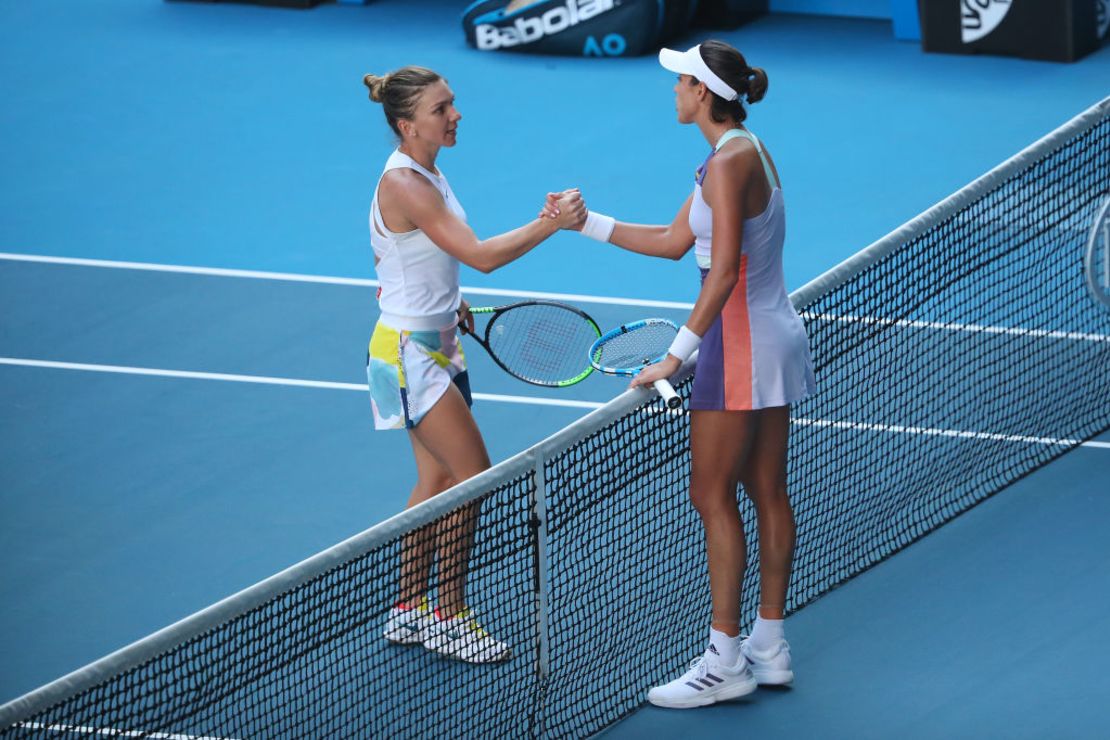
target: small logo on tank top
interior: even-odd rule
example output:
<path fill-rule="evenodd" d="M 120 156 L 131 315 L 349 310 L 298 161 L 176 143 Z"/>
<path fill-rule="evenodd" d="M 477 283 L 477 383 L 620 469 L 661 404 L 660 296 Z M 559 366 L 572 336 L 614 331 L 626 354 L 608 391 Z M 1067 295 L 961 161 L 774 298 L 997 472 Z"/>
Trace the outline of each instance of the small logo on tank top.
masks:
<path fill-rule="evenodd" d="M 974 42 L 986 37 L 996 29 L 1005 17 L 1011 6 L 1011 0 L 961 0 L 961 34 L 962 42 L 966 44 Z"/>

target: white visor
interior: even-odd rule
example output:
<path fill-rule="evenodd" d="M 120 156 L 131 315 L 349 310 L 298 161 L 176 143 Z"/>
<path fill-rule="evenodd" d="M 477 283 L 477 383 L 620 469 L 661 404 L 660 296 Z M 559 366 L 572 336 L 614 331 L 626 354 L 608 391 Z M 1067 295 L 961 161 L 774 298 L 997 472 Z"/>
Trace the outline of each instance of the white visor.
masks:
<path fill-rule="evenodd" d="M 666 69 L 676 73 L 690 75 L 706 85 L 713 92 L 727 101 L 739 99 L 739 94 L 717 76 L 704 61 L 700 53 L 700 44 L 684 52 L 664 48 L 659 51 L 659 63 Z"/>

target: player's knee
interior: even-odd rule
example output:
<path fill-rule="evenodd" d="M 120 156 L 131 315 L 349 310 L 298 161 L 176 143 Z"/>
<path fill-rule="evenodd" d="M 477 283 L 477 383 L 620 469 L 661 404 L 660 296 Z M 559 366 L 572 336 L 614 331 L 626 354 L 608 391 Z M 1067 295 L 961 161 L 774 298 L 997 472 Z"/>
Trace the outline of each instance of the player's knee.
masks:
<path fill-rule="evenodd" d="M 703 518 L 714 516 L 722 512 L 733 511 L 737 508 L 734 495 L 730 495 L 730 489 L 735 490 L 727 481 L 700 481 L 694 480 L 690 488 L 690 500 L 695 509 Z"/>
<path fill-rule="evenodd" d="M 741 484 L 747 496 L 755 503 L 775 501 L 786 497 L 786 482 L 779 470 L 761 470 L 756 467 L 752 467 L 745 471 L 741 478 Z"/>
<path fill-rule="evenodd" d="M 444 472 L 428 473 L 420 479 L 420 484 L 432 495 L 436 495 L 445 491 L 457 484 L 457 479 L 449 473 L 445 471 Z"/>

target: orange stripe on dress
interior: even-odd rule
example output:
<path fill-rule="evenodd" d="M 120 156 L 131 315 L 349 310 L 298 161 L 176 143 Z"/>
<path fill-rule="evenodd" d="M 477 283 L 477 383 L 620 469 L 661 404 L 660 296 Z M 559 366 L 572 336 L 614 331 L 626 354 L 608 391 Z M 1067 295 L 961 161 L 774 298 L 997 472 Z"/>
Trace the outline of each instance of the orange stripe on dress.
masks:
<path fill-rule="evenodd" d="M 722 310 L 722 353 L 725 408 L 729 410 L 750 410 L 752 406 L 752 372 L 751 337 L 747 299 L 747 255 L 741 255 L 739 279 Z"/>

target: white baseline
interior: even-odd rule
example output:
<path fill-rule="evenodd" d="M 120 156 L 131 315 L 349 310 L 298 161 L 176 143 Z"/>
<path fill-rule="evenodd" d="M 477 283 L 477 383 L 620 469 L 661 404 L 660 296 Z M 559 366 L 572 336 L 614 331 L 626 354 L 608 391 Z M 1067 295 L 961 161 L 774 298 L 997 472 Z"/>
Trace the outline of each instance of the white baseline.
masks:
<path fill-rule="evenodd" d="M 379 280 L 367 279 L 232 269 L 90 259 L 43 256 L 0 252 L 0 260 L 117 269 L 163 272 L 194 275 L 336 285 L 375 288 L 380 286 Z M 573 294 L 473 287 L 461 287 L 461 291 L 467 294 L 617 305 L 689 310 L 693 308 L 693 303 Z"/>
<path fill-rule="evenodd" d="M 231 738 L 223 738 L 171 733 L 124 730 L 113 728 L 99 728 L 76 725 L 52 724 L 25 721 L 17 723 L 19 727 L 34 730 L 42 730 L 60 733 L 72 733 L 90 735 L 106 735 L 114 737 L 125 737 L 148 738 L 158 740 L 235 740 Z"/>
<path fill-rule="evenodd" d="M 20 358 L 0 357 L 0 365 L 31 367 L 187 379 L 233 382 L 294 387 L 368 392 L 368 385 L 363 383 L 351 383 L 250 375 L 190 371 L 81 363 L 50 361 Z M 564 399 L 556 399 L 481 393 L 472 393 L 474 399 L 497 402 L 593 409 L 601 407 L 603 403 Z"/>
<path fill-rule="evenodd" d="M 148 271 L 207 276 L 376 288 L 380 285 L 377 280 L 369 279 L 234 269 L 49 256 L 0 252 L 0 260 L 102 268 Z M 854 323 L 874 323 L 921 328 L 991 334 L 1002 334 L 1085 341 L 1110 342 L 1110 336 L 1104 335 L 985 325 L 931 322 L 902 319 L 889 319 L 803 312 L 803 318 Z M 694 303 L 590 295 L 474 287 L 461 287 L 466 294 L 500 297 L 553 300 L 574 303 L 587 303 L 681 310 L 692 310 Z"/>

